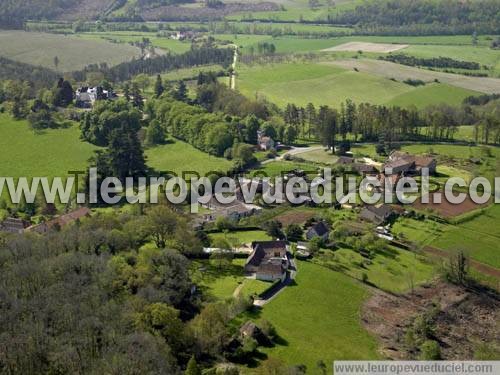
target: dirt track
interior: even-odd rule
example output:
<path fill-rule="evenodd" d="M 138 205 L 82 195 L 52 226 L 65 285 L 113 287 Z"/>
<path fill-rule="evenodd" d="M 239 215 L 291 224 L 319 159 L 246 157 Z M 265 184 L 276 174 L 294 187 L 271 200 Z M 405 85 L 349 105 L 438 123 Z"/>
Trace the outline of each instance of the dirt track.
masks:
<path fill-rule="evenodd" d="M 340 45 L 322 50 L 326 52 L 331 51 L 340 51 L 355 52 L 360 51 L 367 52 L 384 53 L 388 53 L 400 50 L 408 47 L 410 45 L 404 44 L 388 44 L 380 43 L 358 42 L 349 42 Z"/>
<path fill-rule="evenodd" d="M 406 66 L 386 61 L 367 59 L 347 59 L 345 60 L 337 60 L 324 63 L 336 65 L 348 69 L 357 69 L 361 72 L 365 72 L 389 78 L 393 78 L 402 81 L 409 78 L 421 80 L 427 82 L 431 82 L 437 79 L 443 83 L 462 88 L 490 94 L 496 93 L 500 93 L 500 79 L 485 77 L 471 77 L 462 75 L 433 71 Z"/>

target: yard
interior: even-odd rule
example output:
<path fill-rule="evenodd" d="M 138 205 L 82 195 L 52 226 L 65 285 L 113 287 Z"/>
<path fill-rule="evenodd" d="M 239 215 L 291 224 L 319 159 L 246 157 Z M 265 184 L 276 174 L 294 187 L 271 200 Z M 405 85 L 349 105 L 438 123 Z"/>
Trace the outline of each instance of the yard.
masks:
<path fill-rule="evenodd" d="M 260 230 L 252 230 L 248 231 L 233 231 L 225 233 L 212 233 L 208 235 L 211 240 L 224 239 L 228 241 L 231 245 L 235 247 L 250 243 L 254 241 L 264 241 L 273 239 L 265 232 Z"/>
<path fill-rule="evenodd" d="M 237 319 L 243 323 L 247 318 L 260 319 L 266 319 L 272 323 L 281 339 L 282 343 L 272 348 L 265 348 L 261 349 L 267 356 L 280 358 L 290 365 L 305 364 L 310 373 L 318 373 L 317 363 L 321 360 L 326 364 L 331 372 L 331 365 L 333 360 L 352 359 L 379 359 L 376 340 L 365 331 L 360 322 L 360 310 L 362 304 L 369 295 L 362 285 L 345 275 L 315 264 L 304 262 L 299 262 L 296 284 L 288 287 L 273 300 L 264 307 L 262 311 L 252 314 L 247 312 Z"/>

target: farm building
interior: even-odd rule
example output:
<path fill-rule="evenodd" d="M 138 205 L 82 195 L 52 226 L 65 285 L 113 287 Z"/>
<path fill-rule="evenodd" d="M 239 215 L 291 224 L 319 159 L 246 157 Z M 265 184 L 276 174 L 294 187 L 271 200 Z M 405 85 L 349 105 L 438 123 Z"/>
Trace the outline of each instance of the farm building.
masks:
<path fill-rule="evenodd" d="M 286 242 L 282 241 L 259 241 L 252 243 L 252 252 L 246 262 L 244 269 L 247 275 L 254 275 L 256 279 L 266 281 L 285 280 L 286 275 L 289 265 L 287 251 L 288 251 Z"/>
<path fill-rule="evenodd" d="M 306 233 L 306 237 L 309 241 L 315 237 L 319 237 L 323 239 L 323 240 L 327 240 L 329 235 L 330 229 L 326 223 L 322 221 L 320 221 L 314 225 L 309 228 Z"/>
<path fill-rule="evenodd" d="M 78 89 L 75 94 L 76 100 L 76 107 L 88 108 L 92 107 L 97 100 L 104 100 L 111 99 L 116 96 L 112 91 L 104 90 L 102 87 L 99 86 L 95 87 L 82 87 Z"/>
<path fill-rule="evenodd" d="M 429 170 L 429 174 L 432 175 L 436 173 L 437 162 L 435 158 L 424 156 L 412 155 L 405 152 L 397 151 L 393 151 L 389 156 L 388 161 L 384 164 L 383 171 L 390 170 L 391 172 L 387 174 L 417 174 L 421 173 L 422 169 L 426 168 Z"/>
<path fill-rule="evenodd" d="M 11 233 L 22 233 L 29 225 L 27 222 L 21 219 L 17 218 L 7 218 L 5 221 L 0 224 L 0 231 Z"/>
<path fill-rule="evenodd" d="M 391 206 L 384 204 L 378 205 L 368 205 L 364 206 L 359 216 L 364 220 L 372 222 L 378 225 L 383 223 L 390 219 L 395 213 Z"/>
<path fill-rule="evenodd" d="M 90 216 L 91 212 L 89 208 L 85 207 L 80 208 L 68 213 L 55 218 L 55 219 L 30 227 L 25 230 L 38 233 L 46 233 L 52 230 L 57 230 L 67 225 L 76 221 Z"/>

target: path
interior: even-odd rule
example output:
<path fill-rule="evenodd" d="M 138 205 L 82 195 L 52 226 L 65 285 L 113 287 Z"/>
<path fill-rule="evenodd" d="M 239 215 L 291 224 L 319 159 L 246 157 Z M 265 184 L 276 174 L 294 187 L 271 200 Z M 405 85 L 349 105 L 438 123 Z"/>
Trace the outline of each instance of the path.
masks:
<path fill-rule="evenodd" d="M 500 279 L 500 270 L 498 269 L 475 260 L 470 259 L 469 262 L 471 267 L 480 272 L 487 275 Z M 450 253 L 440 249 L 430 246 L 426 246 L 423 250 L 427 253 L 438 257 L 447 259 L 450 257 Z"/>

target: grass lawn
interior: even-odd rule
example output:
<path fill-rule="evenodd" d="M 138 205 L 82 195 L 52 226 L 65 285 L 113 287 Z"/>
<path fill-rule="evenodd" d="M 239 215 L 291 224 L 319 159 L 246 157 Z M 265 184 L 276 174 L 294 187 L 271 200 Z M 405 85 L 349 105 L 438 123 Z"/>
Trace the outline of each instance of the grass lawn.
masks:
<path fill-rule="evenodd" d="M 323 360 L 331 370 L 332 360 L 353 359 L 378 359 L 376 340 L 363 329 L 360 322 L 360 307 L 368 295 L 364 287 L 347 276 L 318 265 L 306 262 L 299 262 L 296 284 L 288 287 L 278 296 L 264 307 L 262 311 L 252 318 L 264 318 L 272 323 L 283 340 L 283 344 L 270 348 L 261 349 L 269 356 L 281 358 L 290 365 L 305 364 L 311 373 L 316 373 L 318 360 Z M 242 321 L 252 316 L 250 313 L 241 317 Z"/>
<path fill-rule="evenodd" d="M 404 217 L 400 217 L 393 225 L 392 232 L 399 237 L 420 245 L 428 245 L 439 236 L 447 225 L 438 223 L 434 221 L 428 220 L 423 221 Z"/>
<path fill-rule="evenodd" d="M 0 176 L 17 177 L 43 177 L 68 176 L 68 171 L 83 170 L 87 167 L 88 161 L 96 147 L 80 140 L 80 132 L 76 124 L 66 129 L 47 130 L 38 134 L 33 132 L 26 121 L 16 121 L 6 114 L 0 114 L 0 149 L 2 162 L 0 164 Z"/>
<path fill-rule="evenodd" d="M 232 298 L 237 288 L 241 286 L 240 293 L 246 296 L 259 295 L 271 286 L 271 283 L 244 278 L 244 271 L 243 267 L 245 263 L 245 259 L 233 259 L 232 265 L 220 268 L 213 262 L 209 260 L 197 260 L 192 262 L 191 267 L 191 277 L 201 289 L 205 296 L 212 300 L 223 301 Z"/>
<path fill-rule="evenodd" d="M 403 293 L 420 284 L 429 280 L 434 276 L 436 271 L 435 266 L 425 261 L 423 257 L 411 252 L 397 249 L 393 247 L 390 247 L 386 250 L 378 252 L 374 258 L 369 261 L 358 253 L 350 249 L 340 249 L 333 252 L 329 250 L 325 250 L 322 255 L 312 260 L 321 264 L 326 265 L 357 279 L 361 280 L 364 272 L 368 277 L 368 282 L 386 291 L 396 293 Z"/>
<path fill-rule="evenodd" d="M 311 164 L 305 163 L 301 163 L 289 161 L 272 161 L 261 166 L 248 172 L 249 177 L 257 176 L 261 176 L 265 173 L 265 176 L 274 177 L 282 176 L 287 173 L 295 169 L 301 169 L 307 172 L 308 175 L 312 176 L 317 174 L 318 167 Z"/>
<path fill-rule="evenodd" d="M 97 64 L 105 62 L 111 66 L 122 62 L 131 60 L 140 56 L 140 51 L 138 48 L 125 44 L 110 43 L 103 40 L 87 40 L 73 36 L 66 36 L 57 34 L 53 34 L 17 31 L 0 31 L 0 55 L 18 61 L 34 65 L 38 65 L 53 69 L 56 69 L 53 59 L 57 56 L 59 60 L 58 70 L 63 71 L 72 71 L 81 69 L 90 64 Z"/>
<path fill-rule="evenodd" d="M 316 163 L 327 164 L 335 164 L 339 158 L 330 152 L 323 149 L 316 149 L 318 150 L 314 150 L 298 154 L 295 156 L 297 157 L 304 160 L 309 161 Z"/>
<path fill-rule="evenodd" d="M 250 243 L 254 241 L 264 241 L 273 239 L 265 232 L 258 230 L 254 230 L 250 231 L 233 231 L 226 233 L 215 233 L 209 234 L 209 239 L 213 240 L 222 238 L 227 240 L 233 246 L 240 246 L 244 244 Z"/>
<path fill-rule="evenodd" d="M 204 175 L 212 171 L 226 171 L 231 168 L 232 163 L 226 159 L 212 156 L 201 151 L 186 143 L 179 140 L 173 140 L 171 143 L 151 148 L 146 151 L 148 165 L 158 171 L 173 172 L 180 175 L 184 172 L 195 172 Z"/>

